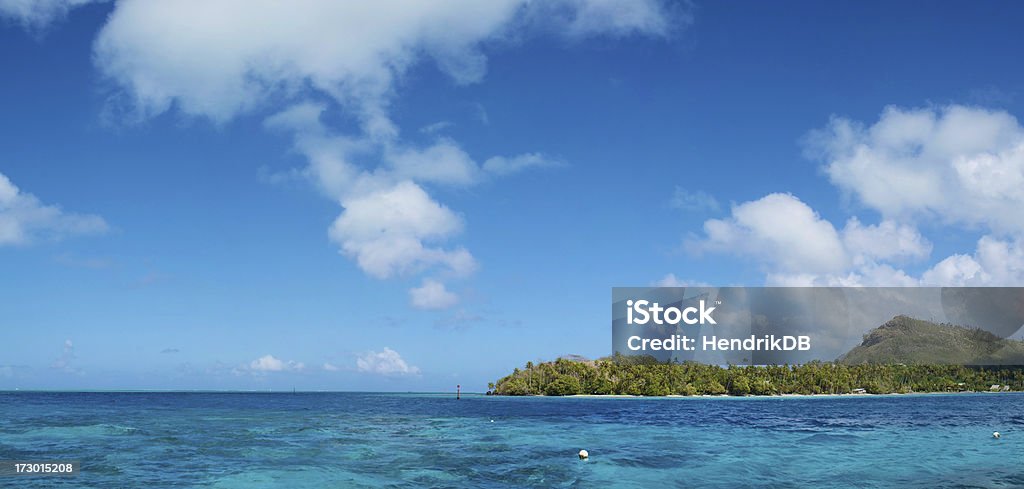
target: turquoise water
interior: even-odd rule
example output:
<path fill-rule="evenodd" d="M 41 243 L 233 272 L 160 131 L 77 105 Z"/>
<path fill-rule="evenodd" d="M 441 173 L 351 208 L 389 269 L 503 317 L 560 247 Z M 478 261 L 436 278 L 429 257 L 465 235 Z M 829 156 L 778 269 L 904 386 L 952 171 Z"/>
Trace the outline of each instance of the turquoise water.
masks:
<path fill-rule="evenodd" d="M 327 393 L 21 393 L 0 393 L 0 459 L 53 459 L 82 461 L 82 474 L 74 477 L 3 477 L 2 487 L 195 487 L 220 488 L 437 487 L 712 487 L 717 488 L 786 487 L 1024 487 L 1024 394 L 999 394 L 814 398 L 744 398 L 624 399 L 464 397 L 460 402 L 447 395 Z M 584 463 L 575 454 L 583 447 L 592 454 Z M 1004 434 L 998 441 L 990 436 L 996 429 Z"/>

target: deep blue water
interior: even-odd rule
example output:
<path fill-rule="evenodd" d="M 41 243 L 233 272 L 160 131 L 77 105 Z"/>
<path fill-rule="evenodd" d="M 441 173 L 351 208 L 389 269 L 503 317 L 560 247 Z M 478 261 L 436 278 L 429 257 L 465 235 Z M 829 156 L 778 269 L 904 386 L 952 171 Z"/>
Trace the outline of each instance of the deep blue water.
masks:
<path fill-rule="evenodd" d="M 465 397 L 458 402 L 449 395 L 330 393 L 9 393 L 0 393 L 0 459 L 57 459 L 82 461 L 82 474 L 74 477 L 3 477 L 1 487 L 99 487 L 318 488 L 341 487 L 710 487 L 815 487 L 1024 487 L 1024 394 L 999 394 L 817 398 L 741 398 L 625 399 Z M 580 462 L 575 454 L 583 447 L 591 453 L 590 461 Z M 1004 436 L 997 441 L 990 434 L 997 430 Z"/>

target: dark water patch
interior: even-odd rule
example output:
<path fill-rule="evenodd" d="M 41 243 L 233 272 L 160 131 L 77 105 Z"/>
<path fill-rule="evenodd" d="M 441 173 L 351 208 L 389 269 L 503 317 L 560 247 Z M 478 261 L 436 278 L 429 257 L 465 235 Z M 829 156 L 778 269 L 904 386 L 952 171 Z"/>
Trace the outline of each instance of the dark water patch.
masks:
<path fill-rule="evenodd" d="M 686 460 L 674 455 L 646 455 L 636 457 L 616 456 L 611 458 L 611 462 L 618 465 L 629 467 L 637 467 L 649 469 L 663 469 L 684 467 L 687 463 Z"/>
<path fill-rule="evenodd" d="M 1024 487 L 1024 472 L 1019 473 L 1006 475 L 996 478 L 994 481 L 1007 487 Z"/>

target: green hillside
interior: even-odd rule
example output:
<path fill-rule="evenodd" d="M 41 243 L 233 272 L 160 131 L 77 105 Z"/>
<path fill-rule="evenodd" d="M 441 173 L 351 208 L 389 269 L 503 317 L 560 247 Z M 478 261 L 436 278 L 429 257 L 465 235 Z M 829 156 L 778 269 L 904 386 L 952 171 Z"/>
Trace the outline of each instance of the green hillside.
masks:
<path fill-rule="evenodd" d="M 862 343 L 840 357 L 837 361 L 844 364 L 945 364 L 968 365 L 1024 365 L 1024 342 L 1000 338 L 984 330 L 948 324 L 938 324 L 905 316 L 896 316 L 891 320 L 867 333 Z"/>

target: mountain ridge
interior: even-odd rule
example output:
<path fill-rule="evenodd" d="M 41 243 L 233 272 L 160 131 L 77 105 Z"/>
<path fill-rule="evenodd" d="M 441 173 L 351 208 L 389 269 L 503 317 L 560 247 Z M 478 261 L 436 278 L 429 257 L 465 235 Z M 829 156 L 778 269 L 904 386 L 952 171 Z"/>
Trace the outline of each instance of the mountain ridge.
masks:
<path fill-rule="evenodd" d="M 837 363 L 854 364 L 883 364 L 887 363 L 922 364 L 999 365 L 1024 365 L 1024 341 L 1001 338 L 983 329 L 945 323 L 939 323 L 898 315 L 864 335 L 862 342 L 837 359 Z"/>

